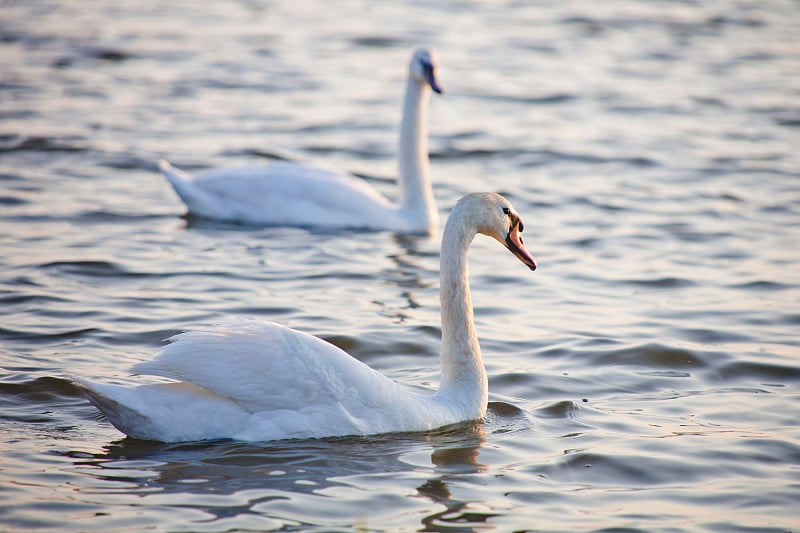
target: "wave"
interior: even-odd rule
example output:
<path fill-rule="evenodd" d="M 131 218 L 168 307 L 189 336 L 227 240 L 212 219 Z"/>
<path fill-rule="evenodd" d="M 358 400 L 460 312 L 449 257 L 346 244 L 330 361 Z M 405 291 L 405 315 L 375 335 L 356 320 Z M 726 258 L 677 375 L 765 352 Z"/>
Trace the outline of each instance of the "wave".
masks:
<path fill-rule="evenodd" d="M 84 138 L 79 136 L 57 137 L 34 135 L 4 134 L 0 134 L 0 153 L 6 152 L 29 151 L 58 152 L 81 152 L 89 149 Z"/>

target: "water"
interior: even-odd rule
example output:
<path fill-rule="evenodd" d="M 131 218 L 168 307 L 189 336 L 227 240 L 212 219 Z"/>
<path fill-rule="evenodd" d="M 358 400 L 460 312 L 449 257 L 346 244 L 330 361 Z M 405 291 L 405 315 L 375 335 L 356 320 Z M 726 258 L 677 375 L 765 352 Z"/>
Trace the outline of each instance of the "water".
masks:
<path fill-rule="evenodd" d="M 6 531 L 242 531 L 470 531 L 474 530 L 783 531 L 800 529 L 800 450 L 798 416 L 800 293 L 800 8 L 792 1 L 645 2 L 613 1 L 402 3 L 294 1 L 99 2 L 0 1 L 0 529 Z M 491 189 L 508 195 L 526 222 L 527 242 L 541 264 L 532 274 L 489 239 L 477 239 L 470 257 L 477 326 L 490 378 L 491 404 L 487 420 L 429 433 L 273 443 L 218 442 L 165 445 L 124 439 L 69 383 L 70 374 L 123 381 L 131 364 L 148 358 L 174 333 L 237 314 L 277 321 L 330 340 L 390 376 L 412 386 L 437 386 L 439 330 L 437 237 L 242 227 L 183 219 L 181 204 L 154 168 L 161 157 L 192 170 L 286 157 L 309 159 L 366 175 L 386 195 L 394 194 L 394 155 L 404 72 L 411 49 L 421 42 L 438 49 L 446 95 L 431 100 L 431 155 L 435 192 L 443 217 L 462 193 Z"/>

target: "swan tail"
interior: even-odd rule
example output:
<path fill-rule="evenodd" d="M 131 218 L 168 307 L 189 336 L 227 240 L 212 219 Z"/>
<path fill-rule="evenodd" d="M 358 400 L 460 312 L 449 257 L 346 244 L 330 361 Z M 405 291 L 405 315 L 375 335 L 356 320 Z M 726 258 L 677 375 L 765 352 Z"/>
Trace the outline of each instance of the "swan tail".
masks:
<path fill-rule="evenodd" d="M 159 160 L 159 169 L 162 173 L 176 190 L 185 187 L 191 179 L 189 175 L 173 166 L 166 160 Z"/>
<path fill-rule="evenodd" d="M 170 442 L 204 440 L 230 437 L 246 425 L 251 413 L 231 399 L 223 397 L 209 390 L 185 382 L 154 383 L 131 388 L 123 385 L 93 382 L 81 379 L 73 379 L 75 385 L 106 417 L 116 428 L 130 437 L 143 440 Z"/>
<path fill-rule="evenodd" d="M 118 429 L 127 435 L 136 438 L 148 439 L 146 428 L 151 424 L 146 416 L 134 409 L 123 404 L 112 397 L 114 385 L 103 385 L 75 379 L 74 384 L 83 395 L 104 414 L 107 419 Z"/>
<path fill-rule="evenodd" d="M 200 216 L 207 216 L 214 217 L 216 209 L 214 200 L 209 194 L 199 188 L 190 175 L 174 167 L 166 160 L 159 161 L 159 169 L 164 176 L 169 182 L 177 194 L 188 208 L 190 213 Z"/>

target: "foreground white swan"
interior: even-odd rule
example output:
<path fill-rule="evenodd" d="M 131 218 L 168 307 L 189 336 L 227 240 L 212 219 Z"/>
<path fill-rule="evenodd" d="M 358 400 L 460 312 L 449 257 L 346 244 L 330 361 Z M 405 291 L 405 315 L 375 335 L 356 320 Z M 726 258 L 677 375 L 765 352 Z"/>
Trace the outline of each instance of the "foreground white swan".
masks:
<path fill-rule="evenodd" d="M 427 430 L 457 422 L 479 419 L 487 412 L 488 382 L 474 325 L 467 270 L 467 250 L 477 232 L 496 238 L 533 271 L 537 264 L 522 242 L 523 223 L 506 198 L 490 192 L 466 195 L 455 206 L 444 229 L 441 251 L 440 286 L 442 334 L 440 391 L 429 395 L 414 393 L 323 340 L 276 324 L 242 319 L 206 330 L 179 334 L 154 360 L 136 365 L 133 372 L 173 378 L 176 382 L 129 387 L 78 380 L 78 386 L 118 429 L 132 437 L 169 442 L 223 438 L 247 440 L 272 440 Z"/>
<path fill-rule="evenodd" d="M 363 228 L 410 232 L 429 232 L 438 225 L 438 215 L 430 181 L 427 141 L 427 108 L 431 89 L 438 93 L 443 92 L 436 77 L 437 67 L 433 51 L 423 48 L 415 51 L 409 66 L 399 141 L 399 202 L 391 202 L 363 180 L 354 176 L 304 164 L 285 162 L 208 171 L 193 178 L 173 167 L 166 160 L 160 163 L 161 170 L 193 215 L 206 218 L 261 225 L 312 226 L 334 228 Z"/>

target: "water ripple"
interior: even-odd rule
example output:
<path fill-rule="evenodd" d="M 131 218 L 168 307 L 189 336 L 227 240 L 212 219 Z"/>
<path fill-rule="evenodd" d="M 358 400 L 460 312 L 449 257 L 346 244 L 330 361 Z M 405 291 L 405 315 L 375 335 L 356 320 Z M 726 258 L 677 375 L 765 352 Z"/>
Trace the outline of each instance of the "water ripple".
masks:
<path fill-rule="evenodd" d="M 70 2 L 5 2 L 0 9 L 0 185 L 0 414 L 2 521 L 10 530 L 373 530 L 377 531 L 464 530 L 788 531 L 797 523 L 797 399 L 800 310 L 797 229 L 800 220 L 797 81 L 797 6 L 789 0 L 731 3 L 611 1 L 600 9 L 586 2 L 481 4 L 361 2 L 242 2 L 168 3 L 145 0 L 101 5 L 82 11 Z M 129 366 L 152 356 L 172 334 L 242 314 L 279 322 L 320 336 L 415 390 L 429 391 L 439 384 L 439 240 L 372 232 L 247 227 L 179 217 L 184 208 L 155 168 L 164 157 L 191 171 L 271 160 L 306 160 L 354 171 L 395 199 L 397 128 L 408 54 L 420 41 L 437 48 L 446 94 L 429 102 L 430 170 L 442 222 L 459 195 L 477 190 L 501 190 L 516 205 L 541 268 L 529 275 L 498 244 L 479 236 L 470 255 L 470 281 L 491 399 L 485 420 L 417 434 L 263 443 L 214 442 L 162 445 L 123 438 L 65 378 L 71 374 L 127 383 Z"/>
<path fill-rule="evenodd" d="M 88 150 L 88 146 L 84 138 L 76 137 L 54 137 L 10 134 L 0 134 L 0 153 L 6 152 L 29 151 L 58 152 L 80 152 Z"/>
<path fill-rule="evenodd" d="M 647 343 L 641 345 L 614 350 L 598 352 L 594 357 L 594 362 L 606 365 L 628 365 L 652 367 L 681 368 L 696 368 L 701 369 L 708 366 L 705 356 L 701 356 L 697 351 L 674 347 L 657 343 Z"/>

